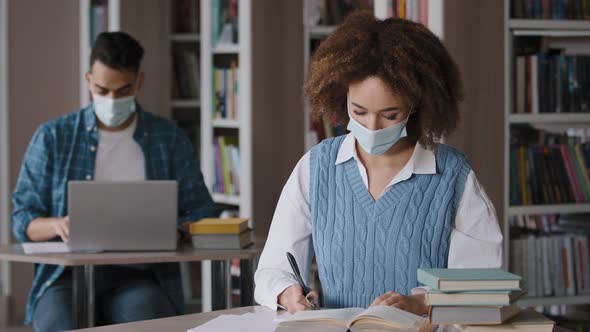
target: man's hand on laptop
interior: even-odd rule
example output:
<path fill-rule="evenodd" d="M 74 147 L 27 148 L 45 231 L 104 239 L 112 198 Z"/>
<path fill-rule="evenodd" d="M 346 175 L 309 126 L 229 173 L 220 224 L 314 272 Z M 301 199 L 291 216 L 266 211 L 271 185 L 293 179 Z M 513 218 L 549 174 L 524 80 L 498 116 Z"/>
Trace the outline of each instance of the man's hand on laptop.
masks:
<path fill-rule="evenodd" d="M 37 218 L 31 221 L 27 228 L 26 233 L 31 242 L 42 242 L 51 240 L 59 236 L 66 243 L 69 239 L 69 215 L 64 217 Z"/>
<path fill-rule="evenodd" d="M 59 218 L 54 218 L 53 221 L 53 226 L 55 233 L 55 235 L 60 237 L 61 238 L 63 242 L 68 242 L 69 238 L 69 216 L 65 216 L 67 217 Z"/>

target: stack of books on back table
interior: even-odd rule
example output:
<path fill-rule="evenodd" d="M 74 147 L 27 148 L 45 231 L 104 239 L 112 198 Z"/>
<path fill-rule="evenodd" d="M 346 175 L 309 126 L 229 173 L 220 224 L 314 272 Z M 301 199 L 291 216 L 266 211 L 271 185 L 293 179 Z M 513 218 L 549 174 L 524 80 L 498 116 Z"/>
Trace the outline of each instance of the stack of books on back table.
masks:
<path fill-rule="evenodd" d="M 524 293 L 520 288 L 520 276 L 498 269 L 419 269 L 417 274 L 419 282 L 433 289 L 426 294 L 426 302 L 431 308 L 429 316 L 431 324 L 446 325 L 460 325 L 463 331 L 510 331 L 516 329 L 520 331 L 553 331 L 554 322 L 531 310 L 521 311 L 515 302 Z"/>
<path fill-rule="evenodd" d="M 199 249 L 241 249 L 247 247 L 253 243 L 252 238 L 252 230 L 248 228 L 248 219 L 244 218 L 207 218 L 191 224 L 189 229 L 192 239 L 193 247 Z"/>

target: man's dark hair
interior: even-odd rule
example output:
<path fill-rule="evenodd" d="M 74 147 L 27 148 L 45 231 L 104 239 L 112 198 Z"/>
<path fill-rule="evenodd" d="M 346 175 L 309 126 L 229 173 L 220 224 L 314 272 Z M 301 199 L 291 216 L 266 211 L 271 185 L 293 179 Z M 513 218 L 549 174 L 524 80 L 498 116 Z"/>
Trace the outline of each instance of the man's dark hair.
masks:
<path fill-rule="evenodd" d="M 137 40 L 128 34 L 123 32 L 102 32 L 96 39 L 90 57 L 90 68 L 97 60 L 111 68 L 120 71 L 131 70 L 138 73 L 144 52 L 143 48 Z"/>

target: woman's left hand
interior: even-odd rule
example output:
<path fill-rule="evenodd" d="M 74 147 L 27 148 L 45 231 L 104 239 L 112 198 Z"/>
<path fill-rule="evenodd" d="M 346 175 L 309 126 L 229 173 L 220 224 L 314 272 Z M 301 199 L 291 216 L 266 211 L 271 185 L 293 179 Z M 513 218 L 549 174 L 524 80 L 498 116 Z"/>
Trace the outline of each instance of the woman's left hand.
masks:
<path fill-rule="evenodd" d="M 425 302 L 425 294 L 408 295 L 404 295 L 391 291 L 376 298 L 371 305 L 372 306 L 382 305 L 395 307 L 418 315 L 423 315 L 428 313 L 428 307 Z"/>

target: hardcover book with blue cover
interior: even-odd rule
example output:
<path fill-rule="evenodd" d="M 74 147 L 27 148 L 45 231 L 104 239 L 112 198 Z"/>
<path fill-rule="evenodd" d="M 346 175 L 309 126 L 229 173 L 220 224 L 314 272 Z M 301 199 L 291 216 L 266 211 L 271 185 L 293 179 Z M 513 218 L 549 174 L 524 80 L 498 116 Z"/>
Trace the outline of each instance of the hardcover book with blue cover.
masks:
<path fill-rule="evenodd" d="M 506 290 L 520 290 L 520 276 L 507 272 L 501 269 L 486 268 L 466 269 L 446 269 L 436 268 L 434 269 L 418 269 L 417 274 L 418 281 L 425 285 L 430 287 L 435 290 L 446 292 L 477 291 Z"/>

